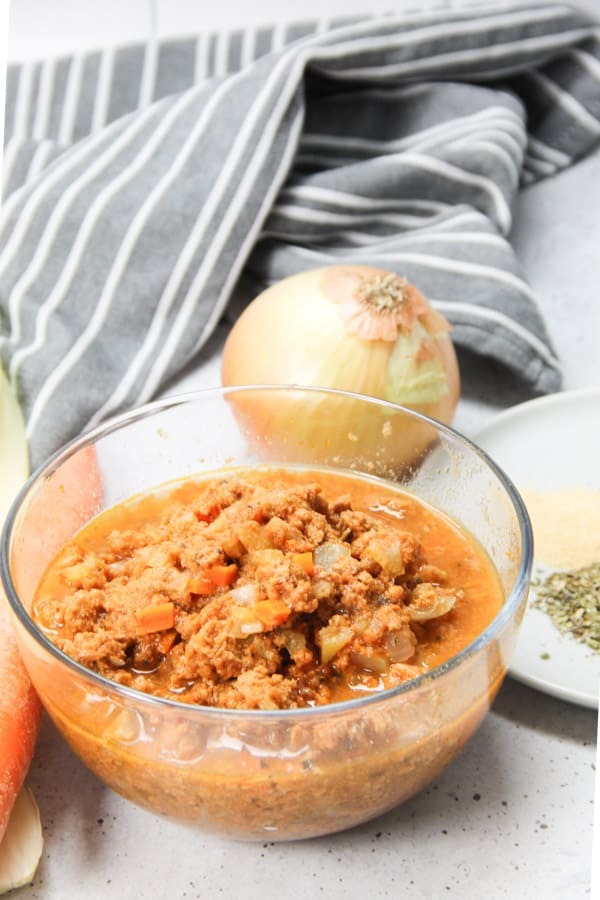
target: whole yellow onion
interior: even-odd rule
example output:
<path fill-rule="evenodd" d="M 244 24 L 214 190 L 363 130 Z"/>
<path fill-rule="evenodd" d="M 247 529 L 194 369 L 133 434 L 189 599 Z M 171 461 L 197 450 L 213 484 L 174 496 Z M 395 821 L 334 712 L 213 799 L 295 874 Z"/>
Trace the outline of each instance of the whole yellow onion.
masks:
<path fill-rule="evenodd" d="M 222 367 L 222 380 L 225 385 L 290 383 L 343 389 L 378 397 L 415 409 L 446 423 L 451 422 L 459 396 L 459 371 L 447 321 L 435 311 L 417 289 L 395 274 L 367 266 L 347 265 L 309 270 L 279 281 L 252 301 L 233 327 L 225 344 Z"/>
<path fill-rule="evenodd" d="M 279 281 L 255 298 L 246 308 L 230 332 L 224 348 L 221 379 L 225 386 L 256 384 L 290 384 L 341 389 L 379 398 L 410 408 L 448 424 L 452 420 L 460 392 L 459 370 L 446 319 L 434 310 L 418 289 L 396 274 L 364 265 L 341 265 L 306 271 Z M 250 397 L 244 401 L 247 420 L 264 433 L 287 430 L 290 446 L 312 441 L 329 442 L 332 449 L 340 442 L 333 435 L 341 428 L 360 440 L 376 423 L 353 420 L 348 403 L 343 404 L 345 421 L 340 421 L 341 410 L 330 396 L 327 409 L 301 408 L 284 423 L 275 409 L 263 409 L 260 402 L 250 410 Z M 410 453 L 395 449 L 400 462 L 425 441 L 408 436 L 406 416 L 402 425 L 403 444 L 415 443 Z M 389 411 L 384 433 L 388 435 L 395 418 Z M 363 441 L 366 453 L 373 449 L 373 442 Z"/>

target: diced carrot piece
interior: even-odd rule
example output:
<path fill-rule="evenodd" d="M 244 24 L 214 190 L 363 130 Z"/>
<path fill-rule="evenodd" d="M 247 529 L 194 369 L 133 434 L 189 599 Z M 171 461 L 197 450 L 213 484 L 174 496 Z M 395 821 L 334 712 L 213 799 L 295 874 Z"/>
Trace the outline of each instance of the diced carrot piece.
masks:
<path fill-rule="evenodd" d="M 233 563 L 229 565 L 214 565 L 207 569 L 204 574 L 213 583 L 218 586 L 227 586 L 232 583 L 236 576 L 239 568 Z"/>
<path fill-rule="evenodd" d="M 137 632 L 140 635 L 161 631 L 173 628 L 175 621 L 175 608 L 173 602 L 166 602 L 147 607 L 136 614 Z"/>
<path fill-rule="evenodd" d="M 186 584 L 186 588 L 190 593 L 202 596 L 211 596 L 215 594 L 218 587 L 225 587 L 232 583 L 238 572 L 238 566 L 233 563 L 229 565 L 213 565 L 202 570 L 199 575 L 189 578 Z"/>
<path fill-rule="evenodd" d="M 304 570 L 307 575 L 312 575 L 314 572 L 314 564 L 312 552 L 308 551 L 306 552 L 297 552 L 292 554 L 292 558 L 295 564 Z"/>
<path fill-rule="evenodd" d="M 210 523 L 214 521 L 217 517 L 219 513 L 219 509 L 217 506 L 213 506 L 206 512 L 199 510 L 194 510 L 194 514 L 197 520 L 203 522 Z"/>
<path fill-rule="evenodd" d="M 259 619 L 267 628 L 271 629 L 280 625 L 288 619 L 291 611 L 283 601 L 274 599 L 270 600 L 259 601 L 254 605 L 253 609 Z"/>
<path fill-rule="evenodd" d="M 217 590 L 217 584 L 204 575 L 201 576 L 189 578 L 186 584 L 186 588 L 190 593 L 202 596 L 211 596 L 215 594 Z"/>

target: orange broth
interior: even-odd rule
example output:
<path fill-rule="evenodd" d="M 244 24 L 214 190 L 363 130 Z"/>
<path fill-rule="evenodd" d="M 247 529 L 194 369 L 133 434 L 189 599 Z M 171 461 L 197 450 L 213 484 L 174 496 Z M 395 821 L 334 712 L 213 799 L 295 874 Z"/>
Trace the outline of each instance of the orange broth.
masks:
<path fill-rule="evenodd" d="M 437 567 L 444 572 L 444 589 L 457 591 L 457 598 L 449 613 L 411 626 L 416 643 L 404 674 L 403 664 L 390 666 L 390 672 L 355 663 L 365 655 L 342 650 L 325 665 L 319 657 L 319 636 L 313 651 L 312 669 L 303 662 L 303 670 L 292 657 L 292 669 L 298 669 L 301 686 L 287 704 L 277 697 L 273 702 L 280 708 L 340 701 L 393 686 L 401 680 L 428 671 L 460 652 L 490 624 L 503 603 L 503 593 L 495 568 L 479 543 L 456 523 L 408 493 L 374 480 L 327 471 L 263 470 L 219 472 L 212 481 L 237 479 L 263 489 L 300 488 L 317 482 L 326 498 L 348 497 L 354 513 L 365 513 L 390 532 L 409 533 L 417 539 L 422 561 L 409 580 L 389 577 L 389 585 L 419 583 L 419 573 Z M 52 562 L 40 584 L 32 608 L 33 617 L 51 640 L 59 643 L 64 627 L 61 610 L 76 602 L 77 591 L 101 602 L 94 580 L 77 584 L 66 575 L 75 559 L 100 558 L 107 571 L 119 561 L 114 534 L 138 533 L 164 521 L 179 508 L 195 510 L 202 520 L 198 498 L 209 482 L 190 479 L 174 487 L 170 485 L 120 504 L 102 514 L 85 526 Z M 219 585 L 208 598 L 193 594 L 181 608 L 175 603 L 175 624 L 140 640 L 152 646 L 147 671 L 124 656 L 111 673 L 106 666 L 94 663 L 89 666 L 118 682 L 160 696 L 203 705 L 227 705 L 244 709 L 242 700 L 216 690 L 209 694 L 173 686 L 173 667 L 168 664 L 169 653 L 189 639 L 190 625 L 179 625 L 184 614 L 201 619 L 203 609 L 213 603 L 216 617 L 222 617 L 230 585 Z M 280 625 L 271 623 L 262 627 L 270 639 L 289 656 L 285 640 L 290 629 L 285 618 Z M 236 567 L 236 575 L 248 555 L 232 555 L 222 551 L 218 564 L 223 571 Z M 306 642 L 309 616 L 323 615 L 322 610 L 309 614 L 301 609 L 294 613 Z M 144 602 L 165 608 L 173 599 L 165 593 Z M 315 671 L 326 687 L 312 695 L 305 685 L 315 683 Z M 319 570 L 298 574 L 297 581 L 317 582 Z M 247 708 L 270 708 L 250 693 Z M 263 638 L 252 633 L 238 636 L 243 643 L 260 642 Z M 384 577 L 371 562 L 369 578 Z M 363 551 L 362 572 L 369 565 Z M 211 524 L 207 515 L 204 530 Z M 70 644 L 61 647 L 68 653 Z M 180 539 L 179 531 L 172 542 Z"/>

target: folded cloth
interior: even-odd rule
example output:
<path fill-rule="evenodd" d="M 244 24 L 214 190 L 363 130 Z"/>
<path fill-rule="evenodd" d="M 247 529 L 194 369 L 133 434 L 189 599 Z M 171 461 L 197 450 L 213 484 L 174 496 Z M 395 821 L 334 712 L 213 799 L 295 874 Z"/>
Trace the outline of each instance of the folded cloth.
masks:
<path fill-rule="evenodd" d="M 538 306 L 510 246 L 511 208 L 518 187 L 563 169 L 598 144 L 600 133 L 600 46 L 596 24 L 564 4 L 524 2 L 430 12 L 414 11 L 377 18 L 291 25 L 136 46 L 8 69 L 4 202 L 0 220 L 0 352 L 24 407 L 33 461 L 38 464 L 66 440 L 111 414 L 150 399 L 197 354 L 216 326 L 243 272 L 257 289 L 303 268 L 348 261 L 372 264 L 401 273 L 417 285 L 452 322 L 455 344 L 515 369 L 535 391 L 552 391 L 560 385 L 560 369 Z"/>

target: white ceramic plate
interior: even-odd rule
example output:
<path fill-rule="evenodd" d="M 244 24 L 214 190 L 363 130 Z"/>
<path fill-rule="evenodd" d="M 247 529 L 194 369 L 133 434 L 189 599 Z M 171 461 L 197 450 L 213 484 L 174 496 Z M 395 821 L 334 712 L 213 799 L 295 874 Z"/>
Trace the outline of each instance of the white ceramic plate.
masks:
<path fill-rule="evenodd" d="M 600 389 L 593 388 L 562 392 L 521 404 L 504 411 L 474 436 L 473 440 L 491 456 L 518 487 L 541 491 L 583 486 L 600 490 Z M 600 686 L 600 656 L 585 645 L 559 632 L 545 613 L 531 606 L 533 588 L 509 672 L 518 680 L 554 696 L 592 708 L 597 708 Z M 534 574 L 543 570 L 534 562 Z"/>

